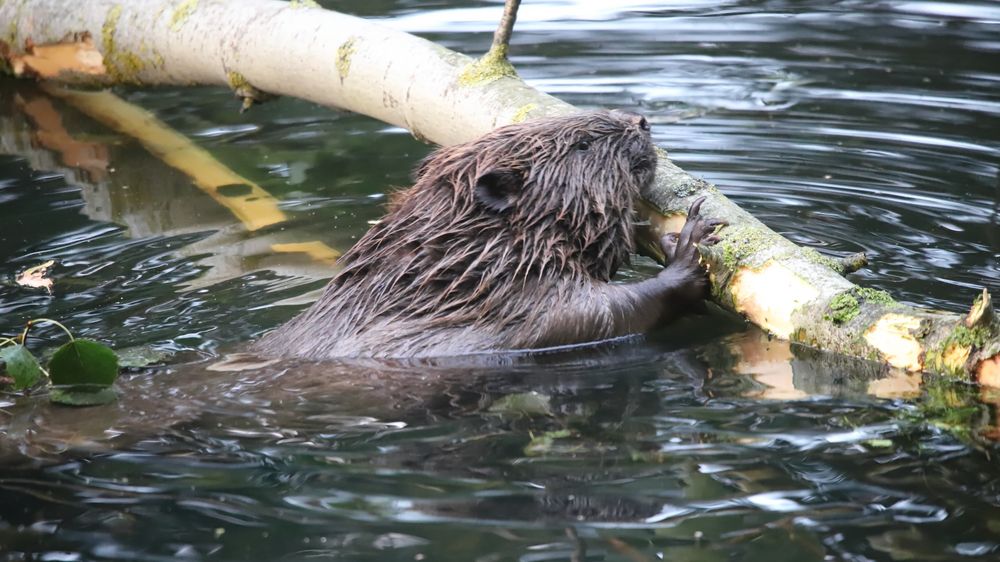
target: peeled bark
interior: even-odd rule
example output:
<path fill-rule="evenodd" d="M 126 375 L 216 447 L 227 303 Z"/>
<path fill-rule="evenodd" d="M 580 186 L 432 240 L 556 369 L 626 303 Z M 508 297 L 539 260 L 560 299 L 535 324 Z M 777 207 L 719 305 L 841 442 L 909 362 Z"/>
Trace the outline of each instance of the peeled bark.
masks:
<path fill-rule="evenodd" d="M 571 112 L 574 108 L 523 83 L 505 62 L 489 56 L 477 61 L 422 39 L 357 18 L 322 9 L 307 1 L 243 0 L 134 0 L 125 4 L 109 0 L 91 0 L 84 9 L 69 0 L 8 0 L 0 5 L 4 57 L 13 73 L 86 86 L 225 84 L 248 103 L 274 95 L 296 96 L 327 106 L 355 111 L 409 129 L 416 137 L 445 145 L 470 140 L 496 127 L 536 117 Z M 654 235 L 678 230 L 691 199 L 707 195 L 702 214 L 728 221 L 719 245 L 703 250 L 712 275 L 714 301 L 779 337 L 822 349 L 873 360 L 905 370 L 944 372 L 1000 386 L 1000 327 L 985 292 L 968 316 L 919 309 L 894 302 L 886 293 L 858 287 L 843 277 L 845 265 L 779 236 L 727 199 L 715 187 L 680 170 L 663 153 L 653 187 L 645 195 Z M 658 252 L 653 236 L 645 237 L 651 253 Z"/>

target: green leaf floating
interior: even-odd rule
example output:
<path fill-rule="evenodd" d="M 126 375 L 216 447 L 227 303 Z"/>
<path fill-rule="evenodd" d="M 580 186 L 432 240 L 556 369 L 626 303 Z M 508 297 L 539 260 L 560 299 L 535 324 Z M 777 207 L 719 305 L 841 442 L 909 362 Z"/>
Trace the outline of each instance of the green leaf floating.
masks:
<path fill-rule="evenodd" d="M 504 396 L 491 405 L 488 411 L 492 413 L 496 413 L 504 416 L 553 416 L 550 396 L 533 391 L 514 394 Z"/>
<path fill-rule="evenodd" d="M 116 354 L 108 347 L 95 341 L 83 339 L 76 339 L 61 346 L 54 354 L 49 362 L 49 376 L 53 385 L 60 386 L 94 385 L 108 387 L 114 382 L 118 374 L 118 360 Z"/>
<path fill-rule="evenodd" d="M 124 368 L 141 368 L 163 363 L 171 357 L 172 352 L 167 351 L 155 348 L 151 345 L 143 345 L 115 350 L 118 360 L 119 367 Z"/>
<path fill-rule="evenodd" d="M 21 390 L 34 386 L 42 377 L 42 370 L 36 358 L 22 345 L 10 345 L 0 350 L 0 360 L 6 364 L 6 373 L 14 379 L 14 389 Z"/>

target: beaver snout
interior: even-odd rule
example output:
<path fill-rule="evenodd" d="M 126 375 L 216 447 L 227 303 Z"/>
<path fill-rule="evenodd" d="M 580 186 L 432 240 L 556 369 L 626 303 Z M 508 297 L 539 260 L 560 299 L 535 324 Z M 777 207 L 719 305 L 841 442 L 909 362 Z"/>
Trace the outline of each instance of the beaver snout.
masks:
<path fill-rule="evenodd" d="M 632 172 L 638 174 L 649 172 L 655 167 L 657 160 L 655 149 L 650 139 L 647 136 L 633 139 L 629 144 L 627 150 Z"/>
<path fill-rule="evenodd" d="M 635 174 L 640 175 L 654 169 L 657 159 L 650 132 L 651 127 L 647 119 L 642 114 L 620 110 L 613 110 L 611 114 L 630 125 L 629 129 L 626 133 L 627 141 L 625 148 L 626 153 L 630 162 L 631 171 Z"/>

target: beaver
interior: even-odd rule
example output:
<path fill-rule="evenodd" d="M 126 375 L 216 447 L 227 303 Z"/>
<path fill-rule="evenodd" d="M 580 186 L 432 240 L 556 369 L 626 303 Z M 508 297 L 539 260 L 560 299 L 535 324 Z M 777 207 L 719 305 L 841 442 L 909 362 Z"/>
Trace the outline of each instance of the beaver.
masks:
<path fill-rule="evenodd" d="M 309 309 L 260 339 L 253 347 L 257 354 L 322 359 L 345 357 L 421 357 L 538 349 L 598 341 L 647 331 L 705 297 L 707 280 L 696 245 L 718 242 L 712 231 L 722 223 L 699 217 L 700 199 L 691 206 L 681 234 L 661 240 L 670 265 L 650 279 L 632 283 L 610 283 L 613 275 L 628 259 L 633 246 L 633 202 L 652 180 L 657 159 L 646 118 L 625 111 L 596 111 L 542 119 L 501 127 L 473 141 L 439 149 L 417 166 L 414 185 L 391 196 L 388 214 L 340 258 L 341 270 Z"/>

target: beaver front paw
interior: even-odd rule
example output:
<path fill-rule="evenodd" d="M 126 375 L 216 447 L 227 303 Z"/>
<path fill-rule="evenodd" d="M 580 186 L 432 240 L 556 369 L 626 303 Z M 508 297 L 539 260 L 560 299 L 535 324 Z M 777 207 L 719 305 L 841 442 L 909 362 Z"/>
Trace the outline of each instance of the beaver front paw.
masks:
<path fill-rule="evenodd" d="M 699 244 L 713 245 L 719 242 L 719 237 L 715 234 L 716 228 L 728 224 L 721 220 L 708 220 L 700 216 L 700 208 L 706 197 L 701 197 L 694 201 L 688 210 L 687 219 L 680 233 L 671 233 L 661 237 L 661 246 L 667 259 L 668 265 L 662 275 L 670 276 L 679 289 L 680 294 L 692 300 L 699 300 L 707 296 L 708 284 L 707 272 L 700 262 Z"/>

